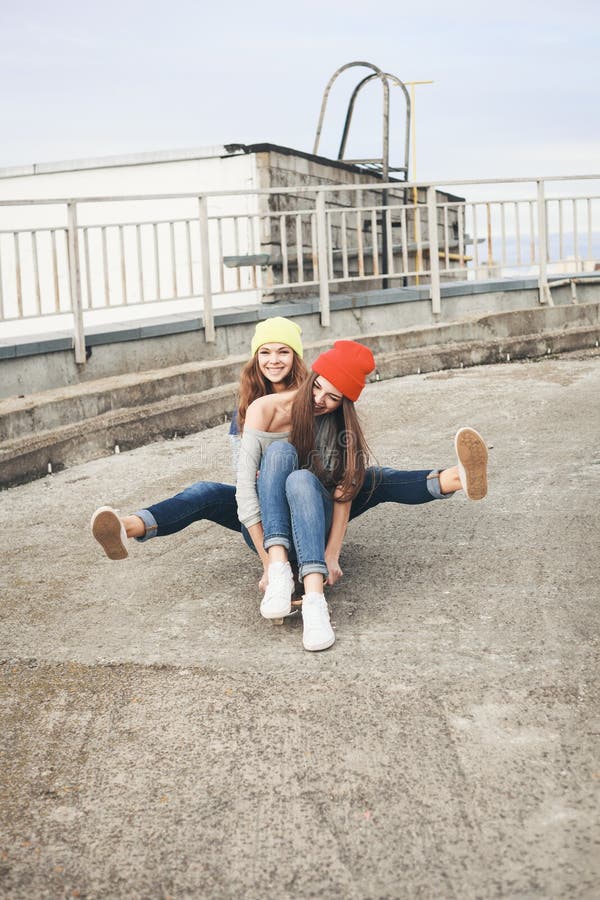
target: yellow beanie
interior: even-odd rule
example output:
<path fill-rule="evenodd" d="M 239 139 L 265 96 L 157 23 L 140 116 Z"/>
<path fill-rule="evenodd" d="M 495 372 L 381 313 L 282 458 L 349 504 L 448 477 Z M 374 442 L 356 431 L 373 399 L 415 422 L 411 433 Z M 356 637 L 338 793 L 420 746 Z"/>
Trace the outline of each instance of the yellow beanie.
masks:
<path fill-rule="evenodd" d="M 277 316 L 258 322 L 251 343 L 251 351 L 253 356 L 264 343 L 280 343 L 290 347 L 301 359 L 303 355 L 303 348 L 301 338 L 301 328 L 293 321 L 283 317 Z"/>

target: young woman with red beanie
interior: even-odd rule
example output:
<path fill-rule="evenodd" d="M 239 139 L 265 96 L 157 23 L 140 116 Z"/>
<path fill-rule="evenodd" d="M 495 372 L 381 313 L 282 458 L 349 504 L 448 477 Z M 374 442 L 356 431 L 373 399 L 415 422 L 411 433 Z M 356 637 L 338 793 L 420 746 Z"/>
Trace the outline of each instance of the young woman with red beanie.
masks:
<path fill-rule="evenodd" d="M 278 619 L 290 613 L 294 581 L 288 558 L 296 558 L 304 588 L 302 609 L 304 648 L 313 651 L 325 649 L 335 642 L 323 589 L 325 584 L 334 584 L 343 574 L 338 560 L 348 521 L 382 502 L 418 504 L 444 498 L 463 488 L 469 500 L 481 500 L 487 492 L 487 448 L 475 430 L 462 427 L 455 437 L 458 465 L 444 470 L 401 471 L 385 467 L 367 467 L 369 450 L 353 406 L 376 364 L 369 348 L 355 341 L 337 341 L 332 349 L 320 355 L 313 364 L 311 374 L 297 390 L 260 398 L 249 406 L 241 446 L 237 488 L 238 517 L 248 531 L 264 565 L 261 586 L 267 586 L 260 610 L 264 618 Z"/>

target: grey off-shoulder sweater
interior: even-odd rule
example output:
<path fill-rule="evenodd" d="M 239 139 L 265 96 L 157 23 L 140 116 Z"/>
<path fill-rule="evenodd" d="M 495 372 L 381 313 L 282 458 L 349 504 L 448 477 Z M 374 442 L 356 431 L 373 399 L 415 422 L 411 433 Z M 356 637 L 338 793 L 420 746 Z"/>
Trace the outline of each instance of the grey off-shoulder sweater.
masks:
<path fill-rule="evenodd" d="M 262 456 L 268 447 L 276 441 L 289 439 L 291 432 L 267 432 L 246 427 L 243 432 L 239 450 L 236 491 L 236 497 L 239 521 L 247 528 L 262 521 L 256 484 L 257 474 L 260 468 Z"/>

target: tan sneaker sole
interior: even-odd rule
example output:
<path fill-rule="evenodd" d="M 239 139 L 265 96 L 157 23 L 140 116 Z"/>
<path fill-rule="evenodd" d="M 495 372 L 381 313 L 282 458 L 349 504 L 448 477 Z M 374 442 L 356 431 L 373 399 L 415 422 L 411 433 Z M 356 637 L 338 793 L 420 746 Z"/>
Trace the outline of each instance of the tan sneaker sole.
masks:
<path fill-rule="evenodd" d="M 108 558 L 112 560 L 120 560 L 128 557 L 128 551 L 123 541 L 122 530 L 122 523 L 115 511 L 109 507 L 102 507 L 95 512 L 91 521 L 91 528 L 94 538 L 99 542 Z"/>
<path fill-rule="evenodd" d="M 474 429 L 466 427 L 458 431 L 455 438 L 455 448 L 459 463 L 459 470 L 464 491 L 468 499 L 475 501 L 483 499 L 487 494 L 487 469 L 488 453 L 486 445 L 482 437 Z"/>

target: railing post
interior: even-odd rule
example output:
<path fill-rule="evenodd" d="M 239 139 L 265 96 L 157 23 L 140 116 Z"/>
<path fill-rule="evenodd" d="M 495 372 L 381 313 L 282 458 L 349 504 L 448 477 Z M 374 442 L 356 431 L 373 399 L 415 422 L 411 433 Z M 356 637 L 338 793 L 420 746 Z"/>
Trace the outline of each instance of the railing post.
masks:
<path fill-rule="evenodd" d="M 199 219 L 200 241 L 200 255 L 202 282 L 203 304 L 203 317 L 206 342 L 215 342 L 215 332 L 212 299 L 212 293 L 210 259 L 209 227 L 206 196 L 199 196 Z"/>
<path fill-rule="evenodd" d="M 539 273 L 538 277 L 539 299 L 540 304 L 544 304 L 553 305 L 547 278 L 547 211 L 545 199 L 544 183 L 543 179 L 538 179 L 537 184 L 538 228 L 538 251 Z"/>
<path fill-rule="evenodd" d="M 67 224 L 69 276 L 69 289 L 71 308 L 74 318 L 74 352 L 76 364 L 86 364 L 85 335 L 84 331 L 80 265 L 77 226 L 77 213 L 75 201 L 67 201 Z"/>
<path fill-rule="evenodd" d="M 431 283 L 430 287 L 432 308 L 432 313 L 435 317 L 441 314 L 441 295 L 440 286 L 439 253 L 437 221 L 436 189 L 433 185 L 427 188 L 428 226 L 428 235 L 430 266 L 430 279 Z"/>
<path fill-rule="evenodd" d="M 320 314 L 321 324 L 324 327 L 330 327 L 330 304 L 328 270 L 327 237 L 325 197 L 325 192 L 321 190 L 317 193 L 316 204 L 317 245 L 318 255 L 319 281 Z"/>

